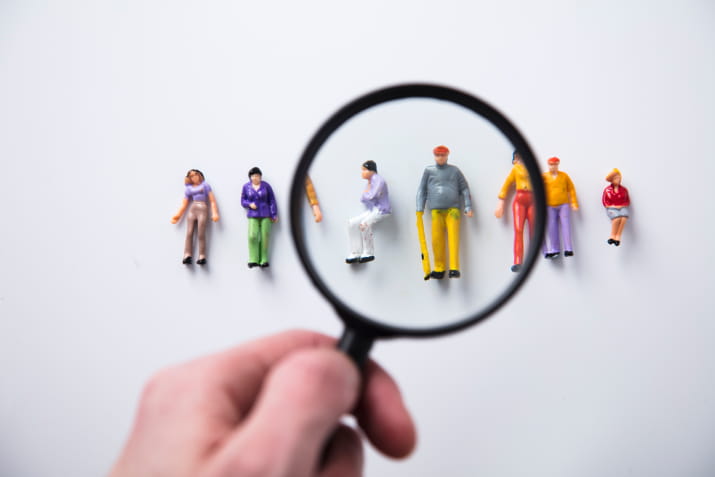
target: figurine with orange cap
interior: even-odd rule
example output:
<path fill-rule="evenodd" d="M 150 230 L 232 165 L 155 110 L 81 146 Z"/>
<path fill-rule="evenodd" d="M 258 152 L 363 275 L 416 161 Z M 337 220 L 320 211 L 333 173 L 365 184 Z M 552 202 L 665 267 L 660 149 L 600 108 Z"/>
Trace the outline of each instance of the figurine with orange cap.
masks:
<path fill-rule="evenodd" d="M 520 153 L 515 150 L 512 156 L 512 162 L 513 166 L 504 183 L 498 195 L 499 202 L 494 213 L 495 217 L 499 219 L 503 216 L 505 205 L 506 197 L 513 183 L 515 187 L 516 191 L 512 205 L 514 234 L 514 261 L 511 267 L 511 272 L 518 272 L 523 261 L 524 249 L 524 229 L 525 223 L 528 219 L 530 232 L 530 238 L 533 234 L 535 210 L 533 199 L 532 187 L 529 178 L 528 172 L 522 161 Z"/>
<path fill-rule="evenodd" d="M 573 256 L 573 249 L 571 237 L 570 210 L 578 211 L 578 203 L 575 188 L 569 175 L 559 170 L 560 159 L 552 156 L 548 161 L 548 171 L 543 173 L 547 204 L 547 233 L 544 243 L 544 252 L 545 258 L 555 258 L 559 256 L 561 251 L 561 244 L 559 238 L 559 230 L 563 240 L 564 256 Z"/>
<path fill-rule="evenodd" d="M 620 245 L 622 231 L 630 214 L 629 211 L 630 202 L 628 190 L 621 185 L 622 176 L 619 169 L 615 168 L 604 178 L 611 184 L 604 189 L 602 197 L 602 203 L 606 209 L 606 213 L 611 221 L 611 233 L 607 243 L 617 246 Z"/>
<path fill-rule="evenodd" d="M 469 186 L 460 169 L 447 163 L 450 151 L 446 146 L 440 145 L 433 149 L 435 164 L 426 167 L 419 185 L 416 198 L 416 210 L 418 234 L 421 247 L 424 276 L 425 281 L 431 278 L 438 279 L 444 278 L 446 271 L 445 229 L 447 236 L 447 243 L 449 254 L 449 278 L 459 278 L 461 275 L 459 263 L 459 231 L 462 202 L 464 213 L 468 218 L 473 216 Z M 424 231 L 423 216 L 426 207 L 431 208 L 432 228 L 432 247 L 434 255 L 434 269 L 431 270 Z"/>

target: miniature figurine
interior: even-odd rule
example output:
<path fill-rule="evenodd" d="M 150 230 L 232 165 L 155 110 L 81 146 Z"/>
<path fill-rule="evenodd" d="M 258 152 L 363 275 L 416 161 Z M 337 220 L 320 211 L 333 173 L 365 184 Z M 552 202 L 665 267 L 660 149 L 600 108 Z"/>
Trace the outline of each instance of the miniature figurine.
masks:
<path fill-rule="evenodd" d="M 307 197 L 313 213 L 315 222 L 317 223 L 322 221 L 322 214 L 314 187 L 312 181 L 309 176 L 306 176 L 305 183 L 305 188 Z"/>
<path fill-rule="evenodd" d="M 217 203 L 211 188 L 205 181 L 203 173 L 196 169 L 192 169 L 187 172 L 184 180 L 185 186 L 185 196 L 179 210 L 171 219 L 171 224 L 177 224 L 188 207 L 188 212 L 186 221 L 187 225 L 184 252 L 182 263 L 187 265 L 192 263 L 192 257 L 194 230 L 197 229 L 199 254 L 196 263 L 200 265 L 206 264 L 206 228 L 208 216 L 207 200 L 211 207 L 211 218 L 216 223 L 219 219 Z"/>
<path fill-rule="evenodd" d="M 277 203 L 272 189 L 269 183 L 262 181 L 262 171 L 257 167 L 253 167 L 248 171 L 249 182 L 243 185 L 241 197 L 241 205 L 247 209 L 248 225 L 248 239 L 249 253 L 248 268 L 259 266 L 263 268 L 269 267 L 268 252 L 269 241 L 272 224 L 277 221 Z"/>
<path fill-rule="evenodd" d="M 629 215 L 629 208 L 630 202 L 628 190 L 621 185 L 622 176 L 619 169 L 615 168 L 604 178 L 611 184 L 605 188 L 602 197 L 602 203 L 606 209 L 606 213 L 611 221 L 611 233 L 607 243 L 612 245 L 619 246 L 621 239 L 621 235 Z"/>
<path fill-rule="evenodd" d="M 559 171 L 560 158 L 554 156 L 548 160 L 548 172 L 542 173 L 545 187 L 547 203 L 547 235 L 544 242 L 544 255 L 547 259 L 559 257 L 561 250 L 561 244 L 559 238 L 559 228 L 563 239 L 564 256 L 574 256 L 571 238 L 570 210 L 578 211 L 578 203 L 575 188 L 568 174 Z"/>
<path fill-rule="evenodd" d="M 496 218 L 500 218 L 503 216 L 506 197 L 512 184 L 515 184 L 516 193 L 512 205 L 514 236 L 514 262 L 511 268 L 511 272 L 518 272 L 523 261 L 524 247 L 524 229 L 525 221 L 529 221 L 530 239 L 533 235 L 534 219 L 535 210 L 533 202 L 533 194 L 528 172 L 522 161 L 521 155 L 518 151 L 514 151 L 512 159 L 513 166 L 500 191 L 498 196 L 499 200 L 495 213 Z"/>
<path fill-rule="evenodd" d="M 445 240 L 445 227 L 447 232 L 449 255 L 449 278 L 459 278 L 461 275 L 459 263 L 459 230 L 461 215 L 460 209 L 462 201 L 464 205 L 464 213 L 468 218 L 473 216 L 469 186 L 461 171 L 455 166 L 447 164 L 450 151 L 446 146 L 440 145 L 433 149 L 435 164 L 426 167 L 417 191 L 416 202 L 416 219 L 421 250 L 424 275 L 425 281 L 431 278 L 438 279 L 444 278 L 446 267 Z M 424 230 L 423 216 L 426 205 L 431 209 L 432 227 L 432 247 L 434 255 L 434 269 L 430 270 L 429 258 Z"/>
<path fill-rule="evenodd" d="M 387 184 L 377 172 L 377 167 L 375 161 L 369 160 L 362 164 L 362 178 L 369 182 L 360 199 L 367 209 L 361 214 L 348 220 L 348 232 L 350 240 L 350 253 L 345 261 L 349 264 L 370 262 L 374 260 L 374 241 L 372 226 L 391 215 L 391 209 Z"/>

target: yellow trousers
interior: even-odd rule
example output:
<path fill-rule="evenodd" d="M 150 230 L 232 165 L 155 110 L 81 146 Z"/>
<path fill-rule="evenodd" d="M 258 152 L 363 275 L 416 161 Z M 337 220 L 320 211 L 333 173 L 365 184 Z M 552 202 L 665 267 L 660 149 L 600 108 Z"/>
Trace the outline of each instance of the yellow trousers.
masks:
<path fill-rule="evenodd" d="M 432 221 L 432 246 L 434 257 L 434 271 L 440 272 L 445 271 L 446 258 L 445 241 L 445 228 L 447 233 L 447 238 L 449 253 L 449 270 L 459 270 L 459 240 L 460 222 L 461 216 L 459 208 L 450 208 L 448 209 L 432 209 L 431 213 Z"/>

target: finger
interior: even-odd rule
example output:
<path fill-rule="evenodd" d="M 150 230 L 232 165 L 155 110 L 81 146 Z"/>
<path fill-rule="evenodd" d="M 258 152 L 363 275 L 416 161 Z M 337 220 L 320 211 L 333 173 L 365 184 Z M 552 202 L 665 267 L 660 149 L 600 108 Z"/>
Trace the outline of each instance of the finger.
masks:
<path fill-rule="evenodd" d="M 315 349 L 295 352 L 278 363 L 270 373 L 248 418 L 237 429 L 216 456 L 217 471 L 234 472 L 241 470 L 250 475 L 267 475 L 267 469 L 277 470 L 276 475 L 315 475 L 323 448 L 328 438 L 338 425 L 340 417 L 354 407 L 359 393 L 360 376 L 357 367 L 343 354 L 333 349 Z"/>
<path fill-rule="evenodd" d="M 362 475 L 364 458 L 362 440 L 358 433 L 353 429 L 346 425 L 341 425 L 333 435 L 325 451 L 322 468 L 319 474 L 322 477 L 349 477 Z"/>
<path fill-rule="evenodd" d="M 364 373 L 364 390 L 360 401 L 354 413 L 360 426 L 370 441 L 378 450 L 391 457 L 398 458 L 406 457 L 413 451 L 416 444 L 416 432 L 415 425 L 409 412 L 406 407 L 396 383 L 390 375 L 374 361 L 368 361 Z"/>

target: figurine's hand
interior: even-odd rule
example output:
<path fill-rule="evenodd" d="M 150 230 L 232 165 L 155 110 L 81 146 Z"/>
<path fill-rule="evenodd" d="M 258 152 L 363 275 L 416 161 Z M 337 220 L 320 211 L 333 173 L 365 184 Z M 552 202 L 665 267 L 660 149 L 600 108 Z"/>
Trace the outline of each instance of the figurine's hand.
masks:
<path fill-rule="evenodd" d="M 176 224 L 180 219 L 180 216 L 176 215 L 171 218 L 171 222 L 172 224 Z"/>
<path fill-rule="evenodd" d="M 314 218 L 316 223 L 318 223 L 322 221 L 322 213 L 320 208 L 318 204 L 316 204 L 312 206 L 312 207 Z"/>
<path fill-rule="evenodd" d="M 573 211 L 578 211 L 579 209 L 578 205 L 572 205 L 571 207 Z"/>
<path fill-rule="evenodd" d="M 336 341 L 321 334 L 304 331 L 291 331 L 258 340 L 223 352 L 170 368 L 157 374 L 144 389 L 134 425 L 125 447 L 109 477 L 145 475 L 218 477 L 231 475 L 312 476 L 353 476 L 362 474 L 363 455 L 361 435 L 365 435 L 377 449 L 391 457 L 405 457 L 413 450 L 415 443 L 415 427 L 393 379 L 374 362 L 368 362 L 362 377 L 348 357 L 334 349 Z M 363 433 L 341 423 L 341 417 L 352 410 Z"/>
<path fill-rule="evenodd" d="M 275 223 L 279 220 L 278 219 L 276 216 L 275 218 L 271 218 L 271 222 L 274 223 Z"/>
<path fill-rule="evenodd" d="M 500 218 L 503 216 L 504 210 L 504 202 L 506 202 L 502 199 L 500 199 L 494 214 L 496 218 Z"/>
<path fill-rule="evenodd" d="M 469 211 L 465 211 L 465 215 L 470 218 L 473 217 L 473 211 L 470 209 Z"/>
<path fill-rule="evenodd" d="M 254 203 L 250 203 L 249 206 L 251 209 L 256 210 L 257 208 L 256 204 Z"/>
<path fill-rule="evenodd" d="M 221 217 L 217 214 L 213 214 L 212 217 L 212 221 L 214 222 L 218 222 L 220 218 Z"/>

